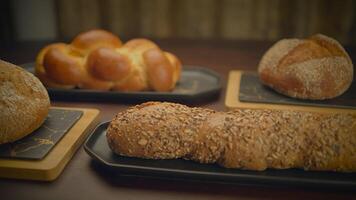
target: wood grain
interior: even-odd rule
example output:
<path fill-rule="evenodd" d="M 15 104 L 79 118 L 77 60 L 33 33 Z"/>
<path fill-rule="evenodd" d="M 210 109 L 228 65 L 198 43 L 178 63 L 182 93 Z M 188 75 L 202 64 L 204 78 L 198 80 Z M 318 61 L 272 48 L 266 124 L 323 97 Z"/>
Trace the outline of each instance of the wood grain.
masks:
<path fill-rule="evenodd" d="M 5 178 L 25 179 L 47 181 L 52 181 L 58 177 L 66 165 L 70 160 L 76 151 L 81 145 L 89 132 L 97 125 L 98 120 L 99 110 L 94 109 L 76 108 L 69 108 L 53 107 L 60 109 L 67 109 L 78 110 L 83 111 L 83 115 L 73 126 L 60 141 L 48 154 L 44 159 L 40 160 L 32 160 L 4 159 L 0 159 L 0 177 Z"/>
<path fill-rule="evenodd" d="M 229 74 L 227 85 L 225 100 L 225 106 L 230 109 L 242 108 L 255 109 L 266 109 L 287 110 L 291 110 L 311 112 L 326 113 L 356 113 L 356 109 L 347 108 L 319 107 L 315 106 L 297 105 L 278 104 L 268 103 L 241 102 L 237 97 L 239 96 L 241 75 L 243 71 L 237 70 L 231 70 Z"/>

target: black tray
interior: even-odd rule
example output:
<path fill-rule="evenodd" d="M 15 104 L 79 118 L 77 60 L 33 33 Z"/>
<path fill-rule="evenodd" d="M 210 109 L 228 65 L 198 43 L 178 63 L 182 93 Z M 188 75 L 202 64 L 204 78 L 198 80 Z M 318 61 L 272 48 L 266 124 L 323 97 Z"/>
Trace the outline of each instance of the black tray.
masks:
<path fill-rule="evenodd" d="M 249 184 L 271 186 L 297 186 L 308 187 L 327 188 L 347 190 L 356 190 L 356 173 L 317 172 L 310 172 L 297 169 L 279 170 L 267 170 L 262 172 L 223 168 L 212 164 L 201 164 L 191 161 L 181 159 L 169 160 L 154 160 L 134 158 L 119 156 L 113 153 L 108 146 L 105 135 L 109 121 L 98 126 L 88 138 L 84 145 L 86 152 L 97 161 L 113 170 L 130 175 L 144 176 L 161 178 L 190 180 L 195 181 L 221 182 L 226 183 Z"/>
<path fill-rule="evenodd" d="M 253 73 L 251 72 L 247 73 L 243 72 L 241 75 L 239 95 L 238 99 L 242 102 L 267 103 L 277 104 L 296 105 L 309 106 L 328 107 L 343 108 L 347 108 L 356 109 L 356 82 L 354 81 L 345 93 L 337 97 L 332 99 L 322 100 L 305 100 L 293 98 L 283 95 L 264 85 L 260 81 L 257 73 Z"/>
<path fill-rule="evenodd" d="M 152 91 L 132 92 L 104 91 L 81 89 L 65 89 L 47 88 L 49 95 L 52 100 L 88 101 L 123 102 L 138 103 L 148 101 L 167 101 L 185 103 L 194 103 L 209 100 L 218 97 L 220 91 L 222 86 L 220 76 L 215 72 L 206 68 L 197 66 L 183 66 L 181 77 L 175 88 L 172 92 L 156 92 Z M 20 65 L 32 73 L 34 72 L 34 63 L 29 63 Z"/>
<path fill-rule="evenodd" d="M 73 110 L 57 109 L 51 108 L 45 121 L 39 128 L 29 135 L 19 140 L 12 143 L 8 143 L 0 145 L 0 158 L 23 159 L 36 160 L 40 160 L 44 158 L 54 147 L 61 139 L 81 117 L 83 113 L 82 111 Z"/>

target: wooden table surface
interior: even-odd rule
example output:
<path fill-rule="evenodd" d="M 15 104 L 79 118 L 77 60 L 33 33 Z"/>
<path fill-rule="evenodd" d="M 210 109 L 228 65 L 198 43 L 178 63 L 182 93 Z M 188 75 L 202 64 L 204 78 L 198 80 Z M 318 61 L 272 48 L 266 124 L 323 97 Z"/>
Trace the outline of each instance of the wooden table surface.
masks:
<path fill-rule="evenodd" d="M 107 200 L 112 199 L 192 199 L 196 200 L 201 199 L 297 199 L 356 199 L 356 193 L 343 191 L 316 189 L 307 188 L 246 186 L 240 185 L 164 180 L 122 176 L 114 174 L 92 160 L 81 147 L 66 167 L 58 179 L 52 182 L 42 182 L 4 179 L 0 179 L 0 199 L 103 199 Z M 223 77 L 223 87 L 220 97 L 215 100 L 192 105 L 212 108 L 218 110 L 225 110 L 224 103 L 227 76 L 229 71 L 234 69 L 255 70 L 260 58 L 272 43 L 268 42 L 246 41 L 203 41 L 181 40 L 158 40 L 158 44 L 164 49 L 174 53 L 181 59 L 184 64 L 200 65 L 217 71 Z M 0 58 L 16 64 L 20 64 L 34 61 L 37 51 L 48 42 L 3 43 L 0 49 Z M 126 109 L 131 104 L 110 103 L 72 102 L 68 101 L 64 102 L 52 101 L 53 106 L 63 106 L 96 108 L 100 110 L 101 121 L 108 121 L 118 112 Z M 346 48 L 355 62 L 355 48 Z"/>

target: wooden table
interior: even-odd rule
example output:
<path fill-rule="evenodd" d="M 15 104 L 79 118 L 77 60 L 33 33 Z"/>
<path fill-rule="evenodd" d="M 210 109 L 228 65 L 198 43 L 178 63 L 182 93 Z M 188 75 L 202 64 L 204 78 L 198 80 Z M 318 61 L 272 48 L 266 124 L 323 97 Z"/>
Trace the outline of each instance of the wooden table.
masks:
<path fill-rule="evenodd" d="M 93 161 L 81 147 L 58 179 L 53 182 L 41 182 L 17 180 L 0 179 L 0 199 L 117 199 L 199 199 L 275 199 L 323 199 L 356 198 L 356 193 L 308 188 L 285 188 L 253 186 L 232 185 L 224 184 L 175 181 L 122 176 L 107 171 L 104 167 Z M 223 90 L 219 98 L 213 101 L 193 105 L 212 108 L 218 110 L 225 110 L 224 103 L 227 76 L 229 71 L 234 69 L 255 70 L 260 58 L 264 51 L 273 43 L 267 42 L 245 41 L 202 41 L 180 40 L 158 40 L 162 48 L 174 53 L 180 57 L 184 64 L 201 65 L 217 71 L 223 78 Z M 8 43 L 0 47 L 0 58 L 16 64 L 34 61 L 37 51 L 47 42 L 27 42 L 25 43 Z M 101 121 L 108 121 L 118 112 L 128 108 L 129 104 L 77 102 L 60 102 L 52 101 L 52 105 L 59 106 L 84 107 L 96 108 L 101 110 Z M 349 47 L 347 50 L 355 61 L 355 48 Z"/>

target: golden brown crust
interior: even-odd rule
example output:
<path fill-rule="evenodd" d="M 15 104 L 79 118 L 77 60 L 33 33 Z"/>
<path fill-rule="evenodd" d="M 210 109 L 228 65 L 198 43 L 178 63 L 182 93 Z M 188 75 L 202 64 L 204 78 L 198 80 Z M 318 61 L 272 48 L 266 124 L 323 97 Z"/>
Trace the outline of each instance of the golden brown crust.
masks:
<path fill-rule="evenodd" d="M 117 114 L 110 124 L 107 131 L 107 138 L 110 148 L 119 155 L 153 159 L 164 159 L 181 158 L 194 160 L 201 163 L 217 163 L 223 167 L 253 170 L 264 170 L 268 168 L 282 169 L 293 168 L 301 168 L 307 170 L 313 170 L 351 172 L 356 171 L 356 115 L 342 113 L 338 114 L 326 114 L 290 111 L 264 110 L 238 110 L 227 112 L 216 112 L 208 109 L 198 108 L 190 108 L 181 104 L 150 102 L 136 106 Z"/>
<path fill-rule="evenodd" d="M 49 98 L 46 90 L 38 79 L 30 73 L 19 67 L 7 62 L 0 60 L 0 133 L 0 144 L 15 141 L 22 138 L 31 133 L 41 125 L 45 119 L 48 113 L 50 104 Z"/>
<path fill-rule="evenodd" d="M 48 50 L 49 49 L 55 47 L 63 47 L 67 46 L 66 44 L 62 43 L 53 43 L 55 44 L 51 44 L 41 49 L 36 58 L 35 73 L 35 75 L 39 78 L 42 83 L 48 87 L 53 88 L 71 89 L 75 87 L 75 85 L 66 85 L 57 83 L 52 80 L 47 76 L 46 71 L 43 65 L 43 63 L 44 57 Z"/>
<path fill-rule="evenodd" d="M 99 30 L 92 30 L 78 35 L 69 45 L 62 43 L 57 43 L 49 45 L 42 49 L 39 53 L 36 60 L 36 74 L 45 85 L 49 87 L 62 88 L 72 88 L 76 87 L 88 89 L 131 91 L 139 91 L 146 90 L 167 91 L 172 90 L 179 79 L 181 68 L 181 63 L 174 55 L 167 52 L 163 52 L 155 43 L 149 40 L 140 38 L 131 40 L 122 45 L 120 40 L 115 36 L 107 31 Z M 159 52 L 159 59 L 151 54 L 149 52 Z M 144 57 L 145 52 L 147 52 L 146 59 Z"/>
<path fill-rule="evenodd" d="M 86 55 L 93 50 L 97 48 L 103 47 L 110 48 L 119 48 L 123 45 L 121 41 L 118 37 L 107 31 L 103 30 L 94 29 L 86 32 L 81 33 L 77 36 L 75 37 L 71 43 L 71 47 L 78 51 L 83 55 Z"/>
<path fill-rule="evenodd" d="M 118 82 L 115 83 L 112 88 L 113 90 L 124 91 L 140 91 L 147 90 L 147 85 L 145 81 L 137 70 L 134 70 L 134 71 L 129 77 L 122 81 Z"/>
<path fill-rule="evenodd" d="M 267 51 L 260 62 L 258 70 L 261 81 L 277 91 L 288 96 L 304 99 L 326 99 L 333 98 L 340 95 L 346 91 L 351 84 L 353 79 L 353 65 L 348 55 L 341 45 L 336 40 L 320 34 L 318 34 L 306 39 L 285 39 L 278 42 Z"/>
<path fill-rule="evenodd" d="M 140 51 L 142 52 L 149 49 L 154 48 L 158 48 L 158 46 L 154 43 L 151 41 L 147 39 L 141 38 L 135 38 L 137 39 L 132 39 L 128 41 L 124 44 L 124 48 L 125 48 L 131 51 Z"/>
<path fill-rule="evenodd" d="M 153 48 L 148 50 L 143 53 L 143 56 L 144 62 L 147 66 L 148 83 L 154 90 L 159 91 L 169 91 L 173 89 L 174 85 L 174 72 L 175 68 L 171 64 L 167 58 L 161 50 L 157 48 L 157 49 Z"/>
<path fill-rule="evenodd" d="M 86 70 L 84 70 L 83 76 L 80 83 L 78 85 L 79 88 L 85 89 L 100 90 L 107 91 L 111 89 L 113 85 L 113 83 L 111 82 L 100 80 L 96 78 Z"/>
<path fill-rule="evenodd" d="M 177 83 L 179 80 L 181 73 L 182 69 L 182 65 L 180 60 L 174 55 L 168 52 L 164 52 L 165 55 L 171 64 L 174 69 L 173 72 L 174 70 L 173 79 L 173 86 L 171 87 L 174 87 L 175 83 Z"/>
<path fill-rule="evenodd" d="M 129 59 L 125 56 L 119 53 L 112 49 L 106 48 L 99 48 L 92 51 L 88 56 L 86 64 L 88 69 L 90 73 L 94 75 L 98 78 L 107 81 L 119 81 L 129 75 L 132 67 Z"/>
<path fill-rule="evenodd" d="M 80 58 L 72 56 L 66 52 L 69 50 L 64 46 L 55 46 L 57 47 L 52 47 L 48 49 L 44 56 L 43 60 L 43 64 L 46 74 L 48 78 L 59 84 L 68 85 L 75 85 L 79 84 L 82 78 L 82 70 Z"/>

